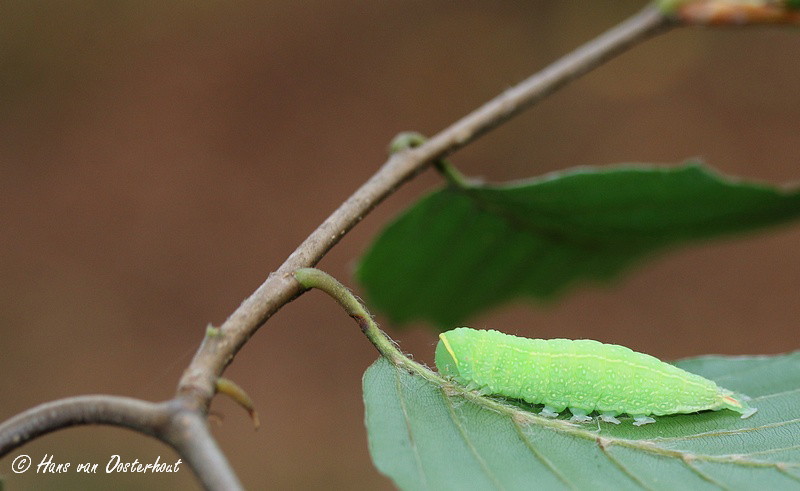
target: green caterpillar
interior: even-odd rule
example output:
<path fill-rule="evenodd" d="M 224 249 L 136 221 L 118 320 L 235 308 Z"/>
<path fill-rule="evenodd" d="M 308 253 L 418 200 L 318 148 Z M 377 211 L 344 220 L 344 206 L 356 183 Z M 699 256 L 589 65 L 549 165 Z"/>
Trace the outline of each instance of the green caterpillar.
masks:
<path fill-rule="evenodd" d="M 625 413 L 633 417 L 636 426 L 656 422 L 649 416 L 726 409 L 741 413 L 741 418 L 748 418 L 758 410 L 747 405 L 747 397 L 717 386 L 713 381 L 663 362 L 652 356 L 636 352 L 626 347 L 589 340 L 552 339 L 548 340 L 523 338 L 491 330 L 479 330 L 463 327 L 442 333 L 435 354 L 435 362 L 439 372 L 472 389 L 479 389 L 482 393 L 520 399 L 533 404 L 544 404 L 541 416 L 554 417 L 568 407 L 572 415 L 571 421 L 583 422 L 590 421 L 589 413 L 596 411 L 603 421 L 619 424 L 618 415 Z"/>

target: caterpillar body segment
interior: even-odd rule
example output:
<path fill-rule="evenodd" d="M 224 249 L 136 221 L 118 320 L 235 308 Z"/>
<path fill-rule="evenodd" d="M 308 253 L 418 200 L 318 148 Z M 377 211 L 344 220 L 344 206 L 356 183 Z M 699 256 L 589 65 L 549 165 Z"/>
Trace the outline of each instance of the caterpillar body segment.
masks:
<path fill-rule="evenodd" d="M 654 357 L 617 345 L 601 343 L 593 340 L 533 339 L 518 337 L 491 330 L 478 330 L 462 327 L 440 334 L 435 356 L 435 363 L 440 373 L 466 386 L 478 388 L 482 393 L 518 399 L 534 404 L 543 404 L 542 416 L 554 417 L 566 409 L 571 410 L 573 421 L 582 422 L 591 420 L 590 413 L 597 412 L 602 421 L 618 424 L 616 417 L 623 413 L 632 416 L 636 426 L 656 421 L 651 416 L 729 409 L 742 414 L 742 419 L 750 416 L 757 410 L 748 405 L 745 397 L 718 386 L 713 381 L 663 362 Z"/>

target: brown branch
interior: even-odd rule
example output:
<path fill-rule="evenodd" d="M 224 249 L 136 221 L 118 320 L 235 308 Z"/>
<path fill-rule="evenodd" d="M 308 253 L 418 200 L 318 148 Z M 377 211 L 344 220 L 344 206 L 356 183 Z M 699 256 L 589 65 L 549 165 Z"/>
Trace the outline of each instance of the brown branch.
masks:
<path fill-rule="evenodd" d="M 17 415 L 0 424 L 0 458 L 37 437 L 65 428 L 81 425 L 107 425 L 127 428 L 156 438 L 173 447 L 192 470 L 206 489 L 234 490 L 243 489 L 224 455 L 217 446 L 200 411 L 184 408 L 176 401 L 154 403 L 131 398 L 106 395 L 89 395 L 67 398 L 42 404 Z"/>
<path fill-rule="evenodd" d="M 671 23 L 656 7 L 648 7 L 633 17 L 498 96 L 444 130 L 419 147 L 393 155 L 382 167 L 311 234 L 224 323 L 213 335 L 207 335 L 179 383 L 179 395 L 192 403 L 206 408 L 214 394 L 214 383 L 242 346 L 266 320 L 280 308 L 301 293 L 301 287 L 290 274 L 298 268 L 314 266 L 341 238 L 378 204 L 397 188 L 433 162 L 462 147 L 565 85 L 569 82 L 652 35 L 664 31 Z"/>
<path fill-rule="evenodd" d="M 88 395 L 67 398 L 42 404 L 17 415 L 0 424 L 0 457 L 34 439 L 45 434 L 67 427 L 90 424 L 104 424 L 125 427 L 157 438 L 160 431 L 168 421 L 169 411 L 166 403 L 158 404 L 130 398 L 102 395 Z"/>

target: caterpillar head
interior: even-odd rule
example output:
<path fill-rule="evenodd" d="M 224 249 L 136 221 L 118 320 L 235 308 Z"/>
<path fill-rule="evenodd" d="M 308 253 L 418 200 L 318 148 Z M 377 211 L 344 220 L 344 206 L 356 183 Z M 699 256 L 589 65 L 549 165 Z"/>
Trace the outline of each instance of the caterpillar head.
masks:
<path fill-rule="evenodd" d="M 440 340 L 435 351 L 435 363 L 438 370 L 441 375 L 448 377 L 455 378 L 459 376 L 458 359 L 449 341 L 446 336 L 447 333 L 441 333 L 439 336 Z"/>

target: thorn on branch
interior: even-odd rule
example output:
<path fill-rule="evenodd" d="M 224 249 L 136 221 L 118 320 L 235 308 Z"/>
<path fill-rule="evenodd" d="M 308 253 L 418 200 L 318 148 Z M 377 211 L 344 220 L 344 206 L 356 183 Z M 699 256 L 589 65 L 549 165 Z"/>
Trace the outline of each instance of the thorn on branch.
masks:
<path fill-rule="evenodd" d="M 251 419 L 256 430 L 260 427 L 260 420 L 252 400 L 246 392 L 237 384 L 231 380 L 221 377 L 217 379 L 215 387 L 217 393 L 221 393 L 226 395 L 232 399 L 247 411 Z"/>

